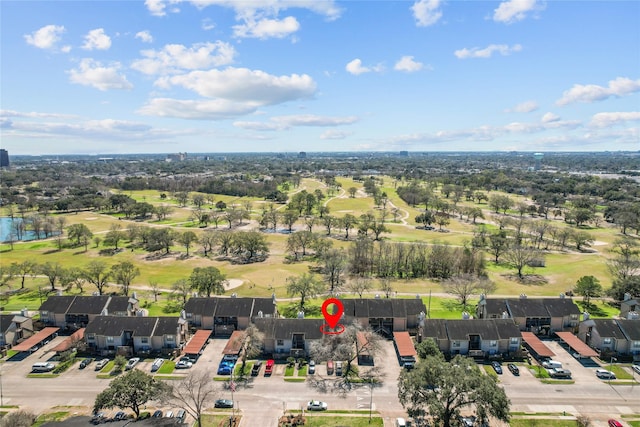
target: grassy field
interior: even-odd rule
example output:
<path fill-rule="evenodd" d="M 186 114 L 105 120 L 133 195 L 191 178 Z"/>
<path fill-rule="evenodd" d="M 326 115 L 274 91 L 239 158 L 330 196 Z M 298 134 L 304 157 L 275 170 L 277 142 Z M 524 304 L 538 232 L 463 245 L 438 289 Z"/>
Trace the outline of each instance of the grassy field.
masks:
<path fill-rule="evenodd" d="M 243 285 L 232 290 L 240 296 L 270 297 L 274 293 L 279 300 L 288 297 L 286 290 L 286 278 L 306 273 L 316 264 L 308 262 L 286 262 L 286 242 L 289 235 L 278 233 L 266 233 L 271 255 L 264 262 L 249 264 L 235 264 L 210 258 L 203 258 L 200 247 L 191 247 L 191 257 L 184 258 L 185 248 L 177 244 L 172 247 L 170 256 L 150 260 L 145 250 L 128 248 L 128 241 L 120 245 L 125 249 L 114 255 L 100 255 L 101 248 L 91 242 L 86 250 L 82 247 L 58 249 L 56 239 L 19 243 L 14 244 L 13 250 L 8 244 L 0 244 L 1 266 L 28 260 L 57 263 L 65 267 L 84 267 L 89 261 L 98 259 L 110 266 L 123 261 L 133 262 L 141 271 L 131 284 L 143 305 L 151 315 L 178 313 L 177 307 L 167 309 L 169 294 L 172 284 L 188 277 L 195 267 L 216 266 L 228 277 L 242 280 Z M 514 270 L 503 264 L 495 265 L 487 254 L 487 268 L 489 276 L 497 285 L 496 294 L 513 295 L 524 293 L 531 296 L 557 295 L 573 288 L 578 278 L 586 274 L 595 275 L 606 290 L 612 283 L 606 264 L 612 242 L 618 237 L 618 230 L 607 225 L 602 228 L 589 229 L 595 240 L 592 252 L 581 253 L 573 251 L 563 252 L 553 251 L 546 254 L 546 267 L 525 269 L 525 273 L 545 279 L 532 285 L 514 279 Z M 474 225 L 455 217 L 446 228 L 451 232 L 416 230 L 414 219 L 424 206 L 410 207 L 395 194 L 393 179 L 385 176 L 382 190 L 387 193 L 389 201 L 388 209 L 394 206 L 400 209 L 397 222 L 388 216 L 390 232 L 382 235 L 386 240 L 401 242 L 424 242 L 432 244 L 464 245 L 473 237 Z M 332 215 L 339 216 L 350 213 L 357 217 L 366 212 L 378 212 L 380 207 L 374 206 L 373 198 L 365 196 L 360 190 L 355 198 L 349 197 L 347 191 L 351 186 L 362 190 L 362 183 L 341 176 L 342 194 L 326 202 Z M 174 211 L 163 224 L 170 224 L 178 231 L 192 229 L 198 234 L 203 232 L 190 221 L 192 206 L 179 207 L 172 198 L 161 199 L 161 191 L 126 191 L 131 198 L 153 204 L 170 204 Z M 67 225 L 79 223 L 87 225 L 95 235 L 102 238 L 115 223 L 125 230 L 130 224 L 141 224 L 113 215 L 95 212 L 81 212 L 76 214 L 66 214 Z M 4 305 L 4 310 L 37 309 L 46 295 L 46 289 L 50 287 L 46 278 L 26 276 L 24 286 L 32 291 L 10 297 Z M 429 292 L 442 293 L 442 287 L 432 280 L 395 280 L 392 285 L 399 294 L 418 294 L 425 300 Z M 453 299 L 433 297 L 431 301 L 431 317 L 457 318 L 462 310 Z M 252 218 L 259 218 L 263 200 L 214 195 L 214 203 L 221 200 L 228 204 L 242 205 L 247 199 L 252 202 Z M 303 179 L 301 186 L 293 191 L 327 189 L 319 180 Z M 483 208 L 488 228 L 493 226 L 488 205 L 462 201 L 458 204 Z M 165 292 L 155 300 L 148 286 L 155 281 Z M 346 247 L 348 242 L 332 239 L 334 247 Z M 614 311 L 602 306 L 601 317 L 610 316 Z M 20 286 L 20 278 L 14 278 L 9 284 L 14 289 Z M 96 290 L 89 284 L 85 284 L 83 290 L 86 295 Z M 313 231 L 325 235 L 325 228 L 318 224 Z M 553 220 L 554 226 L 567 227 L 562 220 Z M 118 292 L 118 285 L 107 287 L 106 292 Z M 148 221 L 150 226 L 164 226 L 154 219 Z M 299 230 L 305 228 L 301 221 L 293 227 Z M 335 235 L 344 235 L 344 230 L 334 229 Z M 510 194 L 511 199 L 526 200 Z M 221 222 L 218 227 L 225 228 L 227 223 Z M 356 230 L 351 230 L 350 235 L 355 238 Z M 285 205 L 276 205 L 280 210 Z"/>

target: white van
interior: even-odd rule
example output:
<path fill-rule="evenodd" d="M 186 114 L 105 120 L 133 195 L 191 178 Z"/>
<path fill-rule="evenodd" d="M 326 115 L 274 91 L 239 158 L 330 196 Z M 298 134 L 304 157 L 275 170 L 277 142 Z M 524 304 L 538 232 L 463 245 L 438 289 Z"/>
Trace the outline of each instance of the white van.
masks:
<path fill-rule="evenodd" d="M 48 372 L 52 371 L 55 367 L 56 366 L 52 363 L 48 362 L 40 362 L 32 365 L 32 371 L 35 372 Z"/>
<path fill-rule="evenodd" d="M 406 427 L 407 425 L 406 420 L 403 418 L 396 418 L 395 427 Z"/>
<path fill-rule="evenodd" d="M 562 363 L 558 361 L 552 360 L 548 360 L 544 362 L 543 361 L 542 366 L 548 369 L 562 368 Z"/>

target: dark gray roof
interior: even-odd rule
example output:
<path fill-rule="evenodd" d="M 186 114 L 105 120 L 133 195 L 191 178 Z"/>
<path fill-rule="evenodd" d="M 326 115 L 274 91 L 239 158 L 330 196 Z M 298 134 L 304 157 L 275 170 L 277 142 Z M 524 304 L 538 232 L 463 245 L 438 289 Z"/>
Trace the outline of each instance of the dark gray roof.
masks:
<path fill-rule="evenodd" d="M 89 322 L 85 330 L 85 334 L 95 333 L 96 335 L 115 336 L 120 336 L 123 331 L 133 331 L 134 336 L 152 336 L 154 330 L 158 319 L 157 317 L 135 317 L 113 316 L 97 316 L 93 321 Z M 174 318 L 177 322 L 178 318 Z"/>
<path fill-rule="evenodd" d="M 448 338 L 446 323 L 446 319 L 425 319 L 424 334 L 425 337 L 431 337 L 437 340 L 447 340 Z"/>
<path fill-rule="evenodd" d="M 479 335 L 482 340 L 498 340 L 500 337 L 497 330 L 496 325 L 491 319 L 449 319 L 446 324 L 448 335 L 451 340 L 468 340 L 470 335 Z M 517 335 L 520 335 L 519 330 Z"/>
<path fill-rule="evenodd" d="M 498 334 L 501 339 L 509 339 L 515 337 L 521 338 L 521 332 L 518 326 L 513 319 L 490 319 L 495 323 Z"/>
<path fill-rule="evenodd" d="M 591 319 L 594 323 L 594 329 L 596 329 L 599 335 L 604 338 L 625 339 L 624 333 L 622 331 L 618 323 L 615 319 Z"/>
<path fill-rule="evenodd" d="M 220 298 L 219 297 L 214 315 L 217 317 L 243 317 L 250 318 L 253 305 L 253 298 Z"/>
<path fill-rule="evenodd" d="M 620 327 L 631 341 L 640 341 L 640 320 L 636 320 L 618 319 L 618 323 Z"/>
<path fill-rule="evenodd" d="M 112 296 L 108 303 L 107 307 L 108 313 L 117 312 L 126 312 L 129 306 L 130 297 L 124 296 Z"/>
<path fill-rule="evenodd" d="M 68 309 L 76 297 L 74 296 L 49 296 L 46 301 L 41 304 L 39 311 L 46 311 L 54 313 L 66 313 Z"/>
<path fill-rule="evenodd" d="M 180 318 L 178 317 L 169 317 L 163 316 L 165 317 L 158 317 L 157 320 L 156 326 L 153 332 L 154 336 L 171 335 L 176 335 Z"/>
<path fill-rule="evenodd" d="M 488 315 L 496 315 L 501 316 L 503 312 L 507 311 L 508 313 L 507 307 L 506 300 L 502 299 L 485 299 L 486 305 L 486 311 Z"/>
<path fill-rule="evenodd" d="M 66 313 L 73 314 L 100 314 L 105 308 L 110 297 L 106 295 L 99 296 L 76 296 Z"/>
<path fill-rule="evenodd" d="M 507 311 L 511 317 L 562 317 L 574 314 L 579 315 L 581 311 L 571 298 L 524 298 L 502 299 L 493 298 L 491 299 L 486 299 L 486 312 L 488 316 L 494 315 L 501 316 L 504 311 Z"/>
<path fill-rule="evenodd" d="M 536 298 L 532 299 L 528 298 L 522 299 L 509 299 L 506 301 L 508 310 L 512 317 L 549 317 L 550 315 L 542 299 Z"/>
<path fill-rule="evenodd" d="M 12 323 L 12 321 L 15 316 L 15 314 L 4 314 L 0 315 L 0 332 L 5 332 L 8 328 Z"/>
<path fill-rule="evenodd" d="M 320 329 L 324 322 L 322 319 L 298 319 L 276 318 L 255 318 L 254 323 L 259 330 L 264 333 L 266 339 L 291 339 L 294 334 L 304 334 L 305 339 L 320 339 L 323 335 Z"/>
<path fill-rule="evenodd" d="M 543 301 L 551 317 L 561 317 L 573 314 L 580 315 L 581 311 L 571 298 L 544 298 Z"/>
<path fill-rule="evenodd" d="M 426 307 L 421 299 L 414 298 L 412 299 L 340 299 L 343 304 L 345 316 L 360 318 L 403 318 L 408 316 L 417 315 L 421 312 L 426 312 Z"/>
<path fill-rule="evenodd" d="M 252 317 L 257 317 L 259 311 L 263 311 L 262 312 L 264 316 L 270 315 L 274 316 L 276 311 L 276 307 L 271 298 L 255 298 L 252 313 Z"/>
<path fill-rule="evenodd" d="M 195 297 L 189 299 L 185 305 L 185 309 L 184 309 L 186 313 L 196 314 L 204 316 L 213 316 L 219 298 Z"/>

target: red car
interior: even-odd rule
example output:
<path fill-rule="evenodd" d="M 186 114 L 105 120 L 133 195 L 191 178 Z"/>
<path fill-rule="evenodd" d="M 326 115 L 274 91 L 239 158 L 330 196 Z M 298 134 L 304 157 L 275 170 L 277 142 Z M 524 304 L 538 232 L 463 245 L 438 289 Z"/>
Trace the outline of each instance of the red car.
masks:
<path fill-rule="evenodd" d="M 608 421 L 608 425 L 611 427 L 623 427 L 623 425 L 618 421 L 614 419 L 609 419 Z"/>
<path fill-rule="evenodd" d="M 267 375 L 271 375 L 273 371 L 273 369 L 275 362 L 273 359 L 270 359 L 266 361 L 265 368 L 265 376 Z"/>

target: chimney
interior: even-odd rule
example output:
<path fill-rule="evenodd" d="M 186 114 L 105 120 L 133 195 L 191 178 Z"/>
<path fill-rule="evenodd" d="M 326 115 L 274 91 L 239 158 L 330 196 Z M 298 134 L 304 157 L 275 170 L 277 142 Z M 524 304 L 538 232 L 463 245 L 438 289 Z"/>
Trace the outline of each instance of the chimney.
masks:
<path fill-rule="evenodd" d="M 581 314 L 583 314 L 583 321 L 589 320 L 590 316 L 590 314 L 586 311 L 585 311 Z"/>
<path fill-rule="evenodd" d="M 624 293 L 623 301 L 627 301 L 631 299 L 631 294 L 629 292 L 625 292 L 627 293 Z"/>
<path fill-rule="evenodd" d="M 297 316 L 298 319 L 304 319 L 304 311 L 300 310 L 302 311 L 298 311 Z"/>

